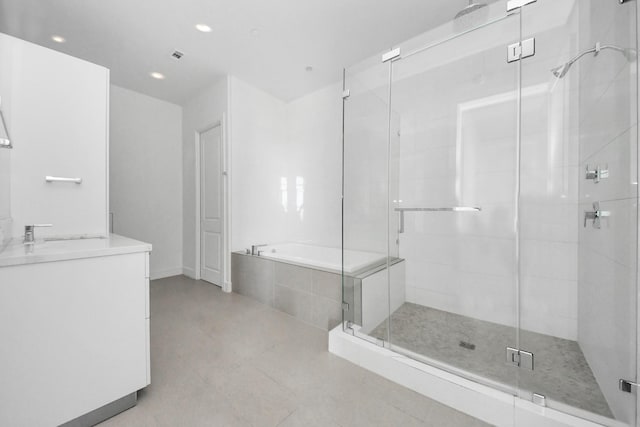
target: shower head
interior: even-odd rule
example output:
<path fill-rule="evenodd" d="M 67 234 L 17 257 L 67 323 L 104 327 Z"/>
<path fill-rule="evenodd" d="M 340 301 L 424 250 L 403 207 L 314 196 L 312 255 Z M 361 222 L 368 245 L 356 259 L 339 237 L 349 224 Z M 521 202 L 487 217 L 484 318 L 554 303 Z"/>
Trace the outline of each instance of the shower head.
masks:
<path fill-rule="evenodd" d="M 636 49 L 628 48 L 622 48 L 621 52 L 629 62 L 633 62 L 637 60 L 638 54 L 637 50 Z"/>
<path fill-rule="evenodd" d="M 552 69 L 551 72 L 556 78 L 561 79 L 565 76 L 573 64 L 586 55 L 593 54 L 596 56 L 603 50 L 613 50 L 621 53 L 627 61 L 632 62 L 637 61 L 638 54 L 636 49 L 624 48 L 612 45 L 603 45 L 599 42 L 597 42 L 594 48 L 589 49 L 582 52 L 566 63 Z"/>
<path fill-rule="evenodd" d="M 553 68 L 551 71 L 555 77 L 560 79 L 564 77 L 569 70 L 572 64 L 573 64 L 571 61 L 560 66 Z"/>
<path fill-rule="evenodd" d="M 454 20 L 456 20 L 462 18 L 462 17 L 474 12 L 487 6 L 487 4 L 483 3 L 478 3 L 474 1 L 476 0 L 469 0 L 469 4 L 463 9 L 455 15 Z"/>

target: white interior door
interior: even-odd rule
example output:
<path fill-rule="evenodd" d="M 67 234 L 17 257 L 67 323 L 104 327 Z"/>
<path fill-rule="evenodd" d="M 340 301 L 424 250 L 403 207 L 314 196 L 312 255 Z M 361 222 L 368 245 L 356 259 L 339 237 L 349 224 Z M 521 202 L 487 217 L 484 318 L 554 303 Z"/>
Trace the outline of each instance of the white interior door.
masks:
<path fill-rule="evenodd" d="M 200 262 L 200 273 L 201 279 L 220 286 L 223 284 L 223 229 L 223 189 L 222 138 L 221 127 L 219 125 L 200 133 Z"/>

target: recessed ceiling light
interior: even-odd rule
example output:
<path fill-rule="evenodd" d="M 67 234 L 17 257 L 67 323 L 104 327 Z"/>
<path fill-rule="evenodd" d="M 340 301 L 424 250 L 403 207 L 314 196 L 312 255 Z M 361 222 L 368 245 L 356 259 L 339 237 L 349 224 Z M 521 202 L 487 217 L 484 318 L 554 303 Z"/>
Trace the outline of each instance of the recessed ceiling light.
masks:
<path fill-rule="evenodd" d="M 151 72 L 150 75 L 152 78 L 160 80 L 165 79 L 165 76 L 162 74 L 158 72 Z"/>
<path fill-rule="evenodd" d="M 55 35 L 50 38 L 55 42 L 59 43 L 63 43 L 67 40 L 63 37 L 58 35 Z"/>
<path fill-rule="evenodd" d="M 259 34 L 259 30 L 258 28 L 254 28 L 250 30 L 250 35 L 253 37 L 257 37 Z"/>
<path fill-rule="evenodd" d="M 194 26 L 199 31 L 207 33 L 212 31 L 211 27 L 205 24 L 198 24 Z"/>

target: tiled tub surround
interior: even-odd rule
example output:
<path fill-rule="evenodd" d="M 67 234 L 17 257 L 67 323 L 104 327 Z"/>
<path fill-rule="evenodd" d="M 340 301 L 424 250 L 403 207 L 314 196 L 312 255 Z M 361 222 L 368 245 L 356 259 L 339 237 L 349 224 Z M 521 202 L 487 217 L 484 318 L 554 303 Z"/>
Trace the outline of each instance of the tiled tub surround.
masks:
<path fill-rule="evenodd" d="M 255 298 L 259 301 L 291 315 L 300 320 L 325 330 L 330 330 L 341 322 L 342 316 L 342 283 L 340 274 L 291 264 L 262 257 L 237 252 L 232 254 L 232 284 L 234 292 Z"/>
<path fill-rule="evenodd" d="M 371 330 L 387 317 L 389 306 L 388 302 L 387 273 L 385 264 L 370 266 L 350 274 L 344 274 L 344 297 L 342 290 L 342 278 L 340 272 L 323 270 L 316 267 L 297 265 L 279 260 L 237 252 L 232 254 L 232 282 L 234 291 L 254 298 L 307 323 L 329 331 L 342 321 L 342 301 L 346 301 L 345 320 L 351 321 L 367 330 Z M 394 311 L 405 302 L 404 281 L 404 261 L 399 259 L 393 259 L 391 267 L 392 288 L 391 306 Z"/>

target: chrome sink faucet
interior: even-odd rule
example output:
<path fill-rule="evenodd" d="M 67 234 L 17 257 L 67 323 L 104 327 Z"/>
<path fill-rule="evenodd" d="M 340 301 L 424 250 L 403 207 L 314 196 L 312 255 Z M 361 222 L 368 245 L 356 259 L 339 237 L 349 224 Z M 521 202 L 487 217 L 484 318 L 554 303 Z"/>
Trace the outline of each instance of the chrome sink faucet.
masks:
<path fill-rule="evenodd" d="M 25 225 L 25 231 L 24 238 L 23 242 L 26 244 L 34 244 L 35 242 L 35 227 L 52 227 L 52 224 L 32 224 L 30 225 Z"/>
<path fill-rule="evenodd" d="M 260 253 L 263 251 L 259 251 L 258 248 L 261 247 L 267 246 L 267 244 L 260 244 L 258 245 L 252 245 L 251 248 L 251 255 L 255 255 L 260 256 Z"/>

